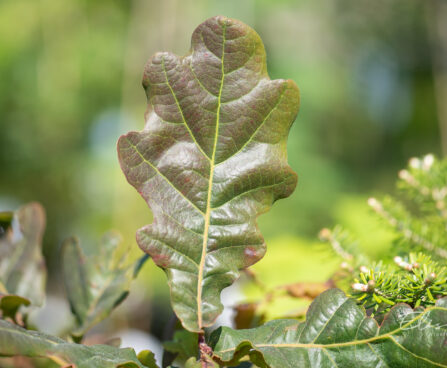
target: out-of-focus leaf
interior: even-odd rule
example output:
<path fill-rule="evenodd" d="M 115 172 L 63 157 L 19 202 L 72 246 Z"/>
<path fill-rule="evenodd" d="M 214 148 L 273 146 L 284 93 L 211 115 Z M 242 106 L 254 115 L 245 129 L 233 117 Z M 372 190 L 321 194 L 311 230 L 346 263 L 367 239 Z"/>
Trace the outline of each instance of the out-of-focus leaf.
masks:
<path fill-rule="evenodd" d="M 245 304 L 240 304 L 234 307 L 235 313 L 234 321 L 236 329 L 246 329 L 252 327 L 253 321 L 255 320 L 257 308 L 258 307 L 257 303 L 243 303 Z"/>
<path fill-rule="evenodd" d="M 138 354 L 138 359 L 144 366 L 152 368 L 156 368 L 158 367 L 156 363 L 154 353 L 148 350 L 144 350 Z"/>
<path fill-rule="evenodd" d="M 74 238 L 70 238 L 65 241 L 62 248 L 62 258 L 64 279 L 67 293 L 71 308 L 76 320 L 76 328 L 72 332 L 73 336 L 82 336 L 90 328 L 105 318 L 125 299 L 128 294 L 131 283 L 141 267 L 146 256 L 133 263 L 128 261 L 127 254 L 123 255 L 119 248 L 121 241 L 120 235 L 110 231 L 102 238 L 98 255 L 87 258 L 83 253 L 78 240 Z"/>
<path fill-rule="evenodd" d="M 143 82 L 148 99 L 145 130 L 138 132 L 131 132 L 119 139 L 118 146 L 120 164 L 128 180 L 146 200 L 154 215 L 154 222 L 138 231 L 137 238 L 139 244 L 167 274 L 173 308 L 185 328 L 194 332 L 202 332 L 203 328 L 212 325 L 223 308 L 219 298 L 221 290 L 233 283 L 240 270 L 257 262 L 265 254 L 265 242 L 256 224 L 257 216 L 267 211 L 276 200 L 289 196 L 296 186 L 297 177 L 287 163 L 286 145 L 288 133 L 299 109 L 299 90 L 292 80 L 271 80 L 267 74 L 265 49 L 260 38 L 254 30 L 239 21 L 219 16 L 206 21 L 193 32 L 191 52 L 182 58 L 170 53 L 158 53 L 150 59 L 145 69 Z"/>
<path fill-rule="evenodd" d="M 218 364 L 213 361 L 210 357 L 204 357 L 205 361 L 199 361 L 195 359 L 197 358 L 192 357 L 188 359 L 184 365 L 184 368 L 218 368 L 219 366 Z M 175 368 L 175 366 L 171 366 L 170 368 Z"/>
<path fill-rule="evenodd" d="M 14 213 L 12 221 L 9 214 L 3 216 L 5 224 L 9 222 L 10 225 L 5 225 L 6 232 L 0 238 L 0 307 L 4 315 L 13 318 L 18 309 L 22 305 L 41 305 L 44 299 L 45 293 L 46 271 L 44 259 L 41 250 L 41 246 L 45 225 L 45 212 L 41 205 L 37 203 L 31 203 L 22 207 Z"/>
<path fill-rule="evenodd" d="M 305 298 L 313 300 L 314 299 L 323 292 L 329 288 L 335 286 L 328 282 L 324 283 L 310 282 L 300 282 L 292 284 L 286 285 L 284 287 L 289 295 L 296 298 Z"/>
<path fill-rule="evenodd" d="M 180 330 L 175 332 L 174 336 L 173 341 L 169 341 L 162 343 L 165 350 L 171 353 L 177 354 L 175 358 L 174 363 L 184 365 L 187 360 L 191 357 L 197 356 L 198 352 L 198 338 L 197 334 L 184 330 Z"/>
<path fill-rule="evenodd" d="M 9 228 L 10 228 L 12 223 L 13 217 L 13 212 L 0 212 L 0 237 L 4 236 Z"/>
<path fill-rule="evenodd" d="M 192 357 L 190 358 L 189 358 L 185 364 L 185 368 L 202 368 L 202 366 L 200 362 L 195 359 L 197 358 Z"/>
<path fill-rule="evenodd" d="M 313 302 L 308 311 L 306 321 L 301 323 L 295 320 L 274 320 L 260 327 L 248 330 L 235 330 L 223 327 L 213 333 L 209 343 L 213 347 L 215 356 L 230 365 L 238 362 L 240 358 L 249 355 L 252 362 L 260 367 L 284 368 L 288 367 L 313 368 L 348 368 L 352 367 L 369 368 L 447 367 L 447 350 L 445 344 L 447 340 L 447 299 L 439 300 L 437 306 L 422 310 L 413 310 L 408 305 L 402 304 L 393 307 L 379 328 L 375 319 L 366 316 L 365 311 L 338 289 L 332 289 L 323 293 Z"/>
<path fill-rule="evenodd" d="M 119 348 L 120 347 L 122 342 L 121 338 L 117 337 L 113 337 L 105 341 L 104 344 L 107 345 Z"/>
<path fill-rule="evenodd" d="M 2 295 L 0 292 L 0 308 L 2 311 L 2 318 L 8 317 L 14 320 L 16 315 L 18 311 L 21 306 L 30 306 L 30 300 L 17 295 Z"/>
<path fill-rule="evenodd" d="M 21 355 L 31 357 L 46 357 L 51 359 L 60 365 L 65 367 L 71 365 L 75 368 L 139 368 L 146 367 L 155 368 L 155 365 L 146 365 L 138 360 L 134 350 L 130 348 L 120 349 L 106 345 L 98 345 L 88 346 L 77 344 L 69 343 L 57 337 L 34 331 L 30 331 L 4 321 L 0 320 L 0 356 L 8 356 Z M 144 355 L 150 355 L 147 351 Z"/>

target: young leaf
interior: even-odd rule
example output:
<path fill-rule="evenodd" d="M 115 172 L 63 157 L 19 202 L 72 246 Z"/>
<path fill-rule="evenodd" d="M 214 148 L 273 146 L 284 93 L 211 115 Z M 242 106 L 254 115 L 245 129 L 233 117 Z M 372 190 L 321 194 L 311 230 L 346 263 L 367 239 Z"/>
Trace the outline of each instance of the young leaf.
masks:
<path fill-rule="evenodd" d="M 198 338 L 197 334 L 184 330 L 180 330 L 175 332 L 173 339 L 173 341 L 168 341 L 163 343 L 164 349 L 169 352 L 175 354 L 174 363 L 184 365 L 187 360 L 191 357 L 197 356 L 198 352 Z"/>
<path fill-rule="evenodd" d="M 124 259 L 119 259 L 119 251 L 118 246 L 121 241 L 120 235 L 109 231 L 101 240 L 99 253 L 96 257 L 86 258 L 81 249 L 78 239 L 74 238 L 67 239 L 62 246 L 62 258 L 64 279 L 67 293 L 72 312 L 76 318 L 76 329 L 72 332 L 73 336 L 81 337 L 87 330 L 107 317 L 112 311 L 117 306 L 125 299 L 128 294 L 131 282 L 137 274 L 142 265 L 141 259 L 133 264 Z"/>
<path fill-rule="evenodd" d="M 220 292 L 237 278 L 240 270 L 257 262 L 265 254 L 265 243 L 256 223 L 256 216 L 267 211 L 276 200 L 291 195 L 296 185 L 297 177 L 287 163 L 286 141 L 289 130 L 296 116 L 299 105 L 299 90 L 292 80 L 270 80 L 267 73 L 264 47 L 260 38 L 254 30 L 239 21 L 219 16 L 206 21 L 193 32 L 191 51 L 184 58 L 168 53 L 156 53 L 146 65 L 143 82 L 148 99 L 145 130 L 131 133 L 121 137 L 118 143 L 119 160 L 127 179 L 146 200 L 154 215 L 154 222 L 138 231 L 137 238 L 139 244 L 167 274 L 173 308 L 185 328 L 194 332 L 202 332 L 204 327 L 212 325 L 223 307 L 220 301 Z"/>
<path fill-rule="evenodd" d="M 21 306 L 30 306 L 30 300 L 17 295 L 5 295 L 0 293 L 0 309 L 2 312 L 2 318 L 8 317 L 14 320 L 18 311 Z"/>
<path fill-rule="evenodd" d="M 137 356 L 138 360 L 145 366 L 151 368 L 158 368 L 158 366 L 156 363 L 155 357 L 154 353 L 148 350 L 143 350 L 145 351 L 141 351 Z"/>
<path fill-rule="evenodd" d="M 22 207 L 14 213 L 12 224 L 4 227 L 5 232 L 0 238 L 0 306 L 4 314 L 12 317 L 20 306 L 32 304 L 39 305 L 43 302 L 45 294 L 46 271 L 43 255 L 42 257 L 41 246 L 45 225 L 45 212 L 41 205 L 37 203 L 31 203 Z"/>
<path fill-rule="evenodd" d="M 107 345 L 98 345 L 88 346 L 77 344 L 69 343 L 57 337 L 34 331 L 29 331 L 0 319 L 0 356 L 10 356 L 19 355 L 31 357 L 46 357 L 51 359 L 60 365 L 65 367 L 72 364 L 74 368 L 141 368 L 146 367 L 157 368 L 153 360 L 146 358 L 151 356 L 150 352 L 140 353 L 145 363 L 150 362 L 151 364 L 146 365 L 140 362 L 136 355 L 134 350 L 130 348 L 120 349 Z"/>
<path fill-rule="evenodd" d="M 260 367 L 283 368 L 287 367 L 316 368 L 346 368 L 350 367 L 369 368 L 447 367 L 447 350 L 444 345 L 447 340 L 447 299 L 439 300 L 437 306 L 415 311 L 405 304 L 400 304 L 392 308 L 380 327 L 373 318 L 367 317 L 363 308 L 357 306 L 355 301 L 346 297 L 344 293 L 336 288 L 323 293 L 313 302 L 308 311 L 306 321 L 301 323 L 295 320 L 274 320 L 260 327 L 248 330 L 235 330 L 225 327 L 215 331 L 210 338 L 210 344 L 213 348 L 215 356 L 228 364 L 235 363 L 244 356 L 249 355 L 252 362 Z"/>

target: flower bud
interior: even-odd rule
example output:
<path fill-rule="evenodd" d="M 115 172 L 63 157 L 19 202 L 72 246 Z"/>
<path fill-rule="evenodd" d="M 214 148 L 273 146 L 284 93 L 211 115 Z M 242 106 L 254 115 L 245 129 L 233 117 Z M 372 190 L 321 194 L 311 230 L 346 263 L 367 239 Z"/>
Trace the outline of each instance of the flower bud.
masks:
<path fill-rule="evenodd" d="M 355 283 L 351 285 L 352 289 L 356 291 L 366 292 L 368 288 L 368 286 L 364 284 L 359 283 Z"/>
<path fill-rule="evenodd" d="M 319 236 L 320 240 L 328 240 L 331 236 L 331 232 L 328 228 L 324 228 L 319 232 Z"/>
<path fill-rule="evenodd" d="M 367 286 L 367 292 L 372 293 L 370 292 L 374 292 L 376 284 L 375 280 L 369 280 Z"/>
<path fill-rule="evenodd" d="M 425 280 L 424 280 L 427 285 L 432 283 L 436 278 L 437 275 L 434 273 L 430 273 Z"/>

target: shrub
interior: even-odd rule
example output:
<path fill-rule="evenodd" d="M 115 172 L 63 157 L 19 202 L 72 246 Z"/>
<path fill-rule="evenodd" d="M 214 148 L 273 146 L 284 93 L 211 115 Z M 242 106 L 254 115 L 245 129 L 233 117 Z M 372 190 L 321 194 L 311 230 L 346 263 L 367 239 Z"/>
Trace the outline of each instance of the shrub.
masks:
<path fill-rule="evenodd" d="M 148 99 L 145 128 L 140 132 L 131 132 L 121 137 L 118 144 L 119 163 L 130 184 L 136 188 L 151 208 L 155 221 L 137 232 L 138 245 L 166 274 L 171 294 L 171 304 L 182 326 L 165 346 L 167 353 L 164 365 L 191 367 L 244 366 L 250 362 L 260 367 L 447 367 L 447 306 L 444 263 L 429 257 L 443 255 L 445 251 L 446 208 L 446 166 L 429 158 L 412 162 L 410 171 L 402 171 L 401 187 L 419 206 L 412 215 L 399 202 L 370 200 L 372 205 L 400 234 L 397 244 L 411 245 L 417 253 L 395 259 L 397 264 L 393 269 L 386 260 L 368 267 L 360 264 L 365 259 L 343 247 L 339 231 L 325 230 L 322 235 L 345 260 L 344 274 L 331 282 L 342 285 L 354 281 L 350 295 L 335 287 L 324 291 L 312 303 L 304 320 L 280 319 L 249 329 L 236 330 L 226 327 L 210 330 L 223 309 L 219 294 L 239 277 L 240 272 L 261 259 L 267 250 L 256 222 L 257 216 L 267 211 L 276 200 L 289 196 L 295 188 L 298 178 L 287 163 L 286 143 L 289 130 L 298 112 L 300 91 L 291 80 L 270 80 L 267 73 L 264 46 L 256 32 L 241 22 L 223 17 L 213 17 L 202 24 L 193 32 L 191 52 L 182 58 L 169 53 L 156 53 L 145 67 L 143 83 Z M 2 319 L 0 323 L 0 356 L 48 357 L 60 366 L 89 367 L 157 367 L 150 351 L 135 352 L 110 345 L 84 346 L 82 337 L 90 328 L 108 315 L 127 295 L 130 283 L 148 257 L 144 256 L 134 264 L 118 256 L 119 237 L 111 232 L 102 239 L 99 256 L 86 259 L 77 240 L 73 238 L 65 242 L 62 255 L 64 276 L 68 298 L 76 322 L 66 339 L 26 329 L 29 306 L 42 300 L 45 275 L 40 245 L 44 224 L 43 210 L 38 204 L 29 204 L 13 214 L 2 214 L 0 277 Z M 285 288 L 291 296 L 313 297 L 329 285 L 292 285 Z M 239 307 L 239 318 L 256 316 L 256 306 Z"/>

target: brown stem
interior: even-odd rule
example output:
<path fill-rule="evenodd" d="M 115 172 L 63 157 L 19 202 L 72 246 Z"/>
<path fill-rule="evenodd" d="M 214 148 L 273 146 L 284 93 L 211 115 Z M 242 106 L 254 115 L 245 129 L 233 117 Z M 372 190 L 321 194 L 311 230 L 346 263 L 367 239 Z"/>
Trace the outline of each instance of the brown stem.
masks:
<path fill-rule="evenodd" d="M 211 358 L 213 354 L 213 350 L 206 344 L 205 339 L 204 333 L 199 333 L 198 338 L 198 339 L 200 358 L 199 358 L 201 365 L 202 368 L 208 368 L 213 366 L 209 364 L 210 362 L 210 358 Z"/>

